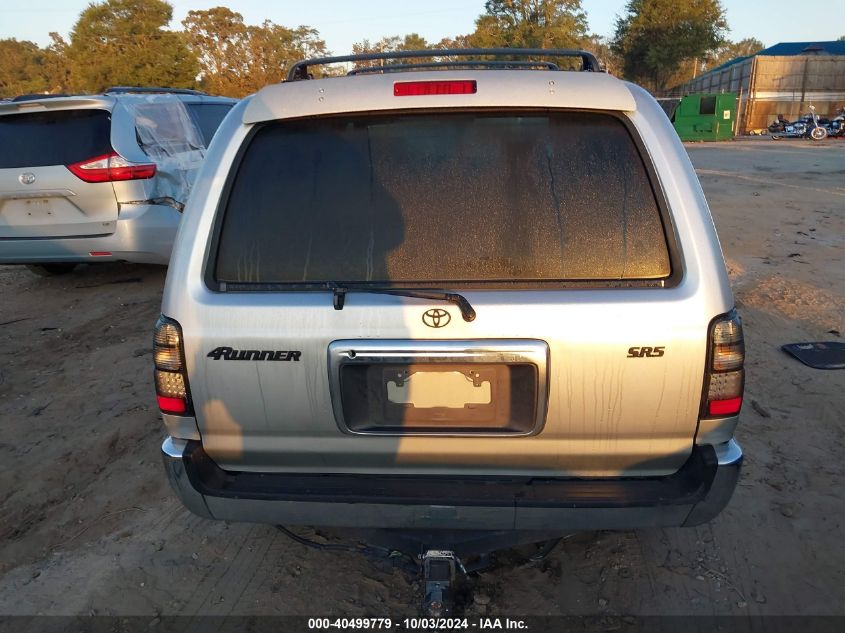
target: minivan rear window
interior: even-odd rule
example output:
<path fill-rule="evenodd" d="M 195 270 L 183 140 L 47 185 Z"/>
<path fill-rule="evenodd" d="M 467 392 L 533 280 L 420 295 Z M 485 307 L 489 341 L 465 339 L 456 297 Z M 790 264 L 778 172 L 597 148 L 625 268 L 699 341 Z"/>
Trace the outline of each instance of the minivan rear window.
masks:
<path fill-rule="evenodd" d="M 112 152 L 110 139 L 111 117 L 109 111 L 97 109 L 74 110 L 44 111 L 0 116 L 0 168 L 17 168 L 62 165 L 68 165 Z"/>
<path fill-rule="evenodd" d="M 222 121 L 231 109 L 232 105 L 228 104 L 190 103 L 185 106 L 200 130 L 207 148 L 210 143 L 217 129 Z"/>
<path fill-rule="evenodd" d="M 217 282 L 316 286 L 331 281 L 394 285 L 522 285 L 557 281 L 659 279 L 671 275 L 670 258 L 659 208 L 643 159 L 625 124 L 613 115 L 583 112 L 454 113 L 377 115 L 282 121 L 265 124 L 254 135 L 244 153 L 231 186 L 219 233 L 215 272 Z"/>

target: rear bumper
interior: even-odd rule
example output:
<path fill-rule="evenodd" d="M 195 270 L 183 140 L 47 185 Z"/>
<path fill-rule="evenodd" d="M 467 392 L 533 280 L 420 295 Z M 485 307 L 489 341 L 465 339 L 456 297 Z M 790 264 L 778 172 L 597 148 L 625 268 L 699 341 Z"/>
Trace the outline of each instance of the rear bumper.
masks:
<path fill-rule="evenodd" d="M 0 238 L 0 264 L 30 264 L 64 262 L 128 261 L 136 263 L 167 264 L 182 214 L 172 207 L 161 205 L 123 205 L 114 233 L 96 236 L 18 239 Z M 91 256 L 91 252 L 107 252 L 111 255 Z"/>
<path fill-rule="evenodd" d="M 200 441 L 167 438 L 161 449 L 170 484 L 187 508 L 205 518 L 275 524 L 357 528 L 550 531 L 564 533 L 574 530 L 627 529 L 646 527 L 695 525 L 710 521 L 726 506 L 737 483 L 743 452 L 734 440 L 720 446 L 696 446 L 686 464 L 674 475 L 656 478 L 580 479 L 547 478 L 380 476 L 233 472 L 221 470 L 204 452 Z"/>

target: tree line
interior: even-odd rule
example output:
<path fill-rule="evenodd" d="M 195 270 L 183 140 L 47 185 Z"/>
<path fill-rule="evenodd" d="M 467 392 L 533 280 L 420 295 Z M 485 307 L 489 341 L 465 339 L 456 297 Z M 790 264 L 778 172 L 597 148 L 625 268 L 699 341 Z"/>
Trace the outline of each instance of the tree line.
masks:
<path fill-rule="evenodd" d="M 270 83 L 282 81 L 290 65 L 300 59 L 330 54 L 317 29 L 310 26 L 286 27 L 267 20 L 257 26 L 245 23 L 242 15 L 226 7 L 190 11 L 181 24 L 181 30 L 169 30 L 174 8 L 164 0 L 99 0 L 82 11 L 66 40 L 57 33 L 50 33 L 51 43 L 45 47 L 12 38 L 0 40 L 0 97 L 29 93 L 95 93 L 114 85 L 161 86 L 202 89 L 214 94 L 242 97 Z M 477 47 L 582 48 L 593 51 L 610 73 L 634 80 L 658 94 L 738 55 L 750 55 L 764 47 L 761 41 L 751 38 L 732 43 L 727 37 L 728 27 L 720 0 L 630 0 L 616 22 L 614 34 L 608 38 L 590 33 L 581 0 L 487 0 L 472 32 L 431 43 L 417 33 L 385 37 L 377 41 L 363 40 L 354 44 L 352 53 Z"/>

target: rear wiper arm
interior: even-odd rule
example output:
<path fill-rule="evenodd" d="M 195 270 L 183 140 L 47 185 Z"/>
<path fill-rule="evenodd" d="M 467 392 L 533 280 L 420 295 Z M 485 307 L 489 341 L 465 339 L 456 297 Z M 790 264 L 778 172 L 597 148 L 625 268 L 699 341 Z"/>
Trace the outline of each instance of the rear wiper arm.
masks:
<path fill-rule="evenodd" d="M 391 288 L 380 288 L 367 285 L 352 285 L 346 284 L 342 285 L 330 283 L 326 286 L 333 291 L 333 305 L 335 310 L 342 310 L 345 303 L 345 296 L 347 292 L 360 292 L 391 295 L 450 302 L 457 306 L 466 322 L 475 321 L 476 313 L 466 298 L 457 293 L 437 291 Z"/>

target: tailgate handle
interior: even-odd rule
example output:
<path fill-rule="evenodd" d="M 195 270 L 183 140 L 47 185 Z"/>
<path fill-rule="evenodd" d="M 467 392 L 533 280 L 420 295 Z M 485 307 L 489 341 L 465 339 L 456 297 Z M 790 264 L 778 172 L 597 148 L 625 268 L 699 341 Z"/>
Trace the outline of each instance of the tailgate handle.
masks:
<path fill-rule="evenodd" d="M 76 195 L 73 191 L 66 189 L 56 189 L 52 190 L 21 191 L 5 192 L 0 192 L 0 199 L 11 200 L 26 199 L 43 198 L 72 197 Z"/>

